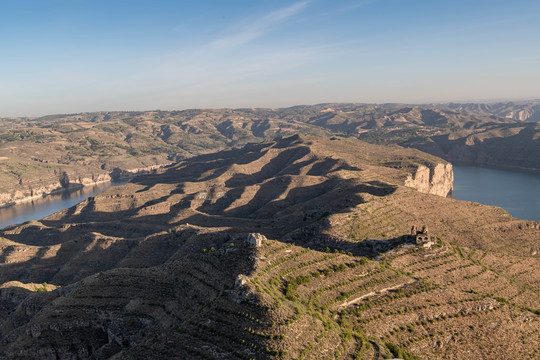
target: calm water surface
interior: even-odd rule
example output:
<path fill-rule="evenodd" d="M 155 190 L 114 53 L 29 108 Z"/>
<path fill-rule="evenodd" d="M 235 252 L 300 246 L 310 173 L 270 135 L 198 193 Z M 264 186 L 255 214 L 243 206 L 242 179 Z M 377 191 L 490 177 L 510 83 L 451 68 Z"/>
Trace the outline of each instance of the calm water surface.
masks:
<path fill-rule="evenodd" d="M 515 169 L 506 169 L 471 166 L 454 165 L 454 199 L 472 201 L 488 205 L 492 205 L 502 207 L 514 217 L 522 219 L 540 221 L 540 171 L 530 171 Z"/>
<path fill-rule="evenodd" d="M 68 191 L 12 206 L 7 208 L 0 208 L 0 228 L 14 224 L 22 223 L 31 220 L 38 220 L 56 212 L 75 205 L 89 197 L 94 196 L 102 192 L 106 189 L 112 186 L 124 185 L 128 180 L 124 181 L 104 183 L 84 187 L 80 190 Z"/>

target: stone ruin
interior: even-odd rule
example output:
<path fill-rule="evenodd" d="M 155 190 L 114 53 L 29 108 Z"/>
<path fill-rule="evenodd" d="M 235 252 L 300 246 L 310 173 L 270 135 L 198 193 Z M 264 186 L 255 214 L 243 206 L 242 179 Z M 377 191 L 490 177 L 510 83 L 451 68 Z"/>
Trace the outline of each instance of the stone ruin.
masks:
<path fill-rule="evenodd" d="M 250 233 L 245 240 L 245 243 L 250 246 L 254 247 L 258 247 L 262 245 L 263 241 L 267 240 L 265 236 L 259 233 Z"/>
<path fill-rule="evenodd" d="M 425 241 L 429 241 L 430 239 L 428 227 L 425 224 L 421 229 L 414 225 L 413 225 L 411 229 L 411 235 L 414 239 L 417 244 L 420 244 Z"/>
<path fill-rule="evenodd" d="M 434 242 L 432 240 L 431 236 L 429 235 L 429 231 L 427 226 L 425 225 L 421 227 L 423 228 L 418 227 L 414 224 L 411 229 L 411 231 L 410 235 L 405 237 L 406 239 L 404 240 L 408 240 L 413 242 L 417 245 L 429 248 L 430 247 L 432 246 Z"/>

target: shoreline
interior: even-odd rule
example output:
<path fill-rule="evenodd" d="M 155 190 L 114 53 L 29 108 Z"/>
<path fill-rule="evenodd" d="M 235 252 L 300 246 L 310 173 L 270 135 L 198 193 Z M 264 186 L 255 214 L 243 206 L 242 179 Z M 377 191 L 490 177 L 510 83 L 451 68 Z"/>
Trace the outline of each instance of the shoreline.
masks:
<path fill-rule="evenodd" d="M 109 174 L 102 174 L 98 176 L 98 180 L 81 183 L 72 183 L 66 188 L 61 186 L 60 183 L 41 186 L 46 189 L 52 188 L 52 190 L 46 190 L 40 194 L 23 197 L 6 203 L 0 204 L 0 209 L 3 209 L 40 199 L 46 199 L 47 197 L 67 192 L 73 192 L 89 186 L 93 186 L 101 184 L 119 182 L 125 180 L 129 180 L 139 175 L 151 173 L 150 172 L 168 165 L 169 164 L 159 164 L 141 168 L 122 170 L 122 175 L 118 176 L 113 179 Z M 2 195 L 7 196 L 13 196 L 13 194 L 5 193 L 0 193 L 0 198 Z"/>
<path fill-rule="evenodd" d="M 456 166 L 473 167 L 477 167 L 493 169 L 510 171 L 514 171 L 518 170 L 523 172 L 527 172 L 540 174 L 540 168 L 528 167 L 513 166 L 503 165 L 495 165 L 482 163 L 462 161 L 448 161 Z"/>
<path fill-rule="evenodd" d="M 59 194 L 66 193 L 74 192 L 82 189 L 86 187 L 93 186 L 101 184 L 112 183 L 123 180 L 130 179 L 136 176 L 136 175 L 129 177 L 122 177 L 115 180 L 107 180 L 97 181 L 85 184 L 77 183 L 73 184 L 76 186 L 71 186 L 67 188 L 60 187 L 48 192 L 37 195 L 17 199 L 11 202 L 0 205 L 0 209 L 5 209 L 14 206 L 30 202 L 36 200 L 42 199 L 46 199 L 47 197 Z"/>

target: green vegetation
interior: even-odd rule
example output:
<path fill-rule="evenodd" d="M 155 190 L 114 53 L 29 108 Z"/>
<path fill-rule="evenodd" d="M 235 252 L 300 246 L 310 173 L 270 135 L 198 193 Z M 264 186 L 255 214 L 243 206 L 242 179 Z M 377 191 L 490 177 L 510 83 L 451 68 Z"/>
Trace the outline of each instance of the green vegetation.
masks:
<path fill-rule="evenodd" d="M 40 286 L 42 287 L 36 286 L 35 285 L 34 291 L 37 292 L 45 292 L 49 291 L 48 286 L 49 285 L 45 282 Z"/>

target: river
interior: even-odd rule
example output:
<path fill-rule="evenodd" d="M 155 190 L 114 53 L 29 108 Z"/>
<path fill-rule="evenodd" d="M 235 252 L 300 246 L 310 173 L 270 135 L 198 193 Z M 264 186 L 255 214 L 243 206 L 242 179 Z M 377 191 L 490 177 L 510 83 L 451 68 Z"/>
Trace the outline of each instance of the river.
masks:
<path fill-rule="evenodd" d="M 507 211 L 514 217 L 522 219 L 540 221 L 540 171 L 473 166 L 459 165 L 454 165 L 454 199 L 472 201 L 488 205 L 492 205 L 504 208 Z"/>
<path fill-rule="evenodd" d="M 89 197 L 97 195 L 110 187 L 126 184 L 129 180 L 122 181 L 102 183 L 86 186 L 77 190 L 67 191 L 31 201 L 24 202 L 5 208 L 0 208 L 0 228 L 15 224 L 22 223 L 31 220 L 38 220 L 56 212 L 75 205 Z"/>

